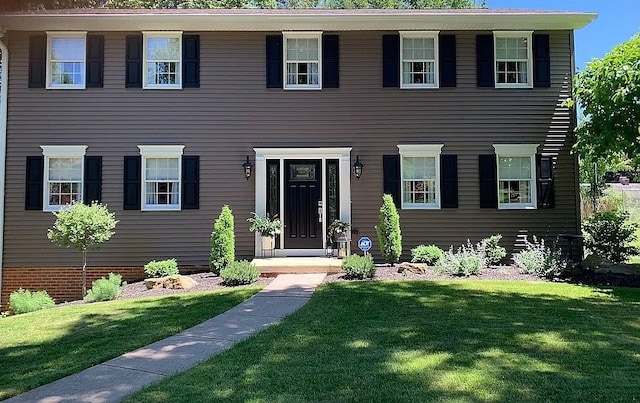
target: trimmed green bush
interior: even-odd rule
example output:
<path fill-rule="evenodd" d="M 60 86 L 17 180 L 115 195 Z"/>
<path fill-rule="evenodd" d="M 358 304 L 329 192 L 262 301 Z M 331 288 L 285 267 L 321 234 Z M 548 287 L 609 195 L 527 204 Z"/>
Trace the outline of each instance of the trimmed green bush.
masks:
<path fill-rule="evenodd" d="M 503 239 L 501 234 L 496 234 L 489 237 L 482 239 L 481 243 L 484 247 L 485 252 L 487 260 L 487 264 L 496 264 L 500 262 L 506 255 L 506 251 L 504 247 L 499 246 L 499 242 Z"/>
<path fill-rule="evenodd" d="M 468 239 L 467 243 L 462 245 L 455 253 L 452 246 L 448 251 L 444 252 L 443 257 L 438 263 L 436 267 L 436 272 L 442 273 L 442 272 L 458 276 L 468 276 L 476 274 L 487 265 L 486 257 L 486 253 L 481 242 L 474 246 Z"/>
<path fill-rule="evenodd" d="M 167 277 L 165 276 L 175 275 L 179 274 L 179 271 L 176 259 L 173 258 L 160 261 L 152 261 L 148 263 L 144 266 L 144 270 L 148 277 L 154 278 Z"/>
<path fill-rule="evenodd" d="M 425 263 L 431 266 L 437 264 L 443 256 L 443 251 L 438 247 L 434 245 L 419 245 L 412 249 L 411 250 L 412 260 L 410 261 L 417 263 Z"/>
<path fill-rule="evenodd" d="M 9 308 L 16 314 L 26 313 L 49 308 L 55 305 L 54 301 L 45 290 L 34 292 L 21 288 L 10 294 L 9 301 Z"/>
<path fill-rule="evenodd" d="M 215 222 L 213 231 L 211 235 L 211 248 L 209 260 L 209 265 L 210 269 L 214 274 L 219 275 L 222 268 L 226 267 L 235 260 L 235 247 L 234 218 L 232 212 L 228 205 L 224 205 L 218 218 Z"/>
<path fill-rule="evenodd" d="M 92 288 L 89 290 L 85 299 L 91 301 L 107 301 L 116 299 L 119 295 L 121 291 L 121 285 L 123 284 L 121 275 L 110 272 L 108 278 L 103 277 L 94 281 L 92 284 Z"/>
<path fill-rule="evenodd" d="M 255 265 L 246 260 L 232 262 L 220 270 L 220 275 L 223 280 L 225 285 L 230 286 L 244 285 L 253 283 L 260 277 L 260 273 Z"/>
<path fill-rule="evenodd" d="M 379 218 L 379 224 L 375 227 L 380 248 L 383 256 L 388 264 L 393 264 L 398 262 L 402 252 L 402 238 L 401 234 L 399 216 L 391 195 L 385 194 L 383 197 L 383 203 L 380 209 Z"/>
<path fill-rule="evenodd" d="M 626 261 L 629 257 L 638 253 L 639 249 L 629 244 L 636 240 L 635 230 L 639 225 L 628 221 L 628 213 L 616 211 L 609 211 L 605 212 L 597 212 L 591 217 L 585 220 L 583 224 L 583 229 L 585 233 L 584 245 L 593 254 L 606 258 L 612 262 L 619 263 Z"/>
<path fill-rule="evenodd" d="M 371 255 L 362 256 L 358 255 L 351 255 L 344 258 L 342 264 L 342 268 L 345 272 L 347 278 L 354 279 L 358 279 L 373 278 L 376 272 L 376 268 L 373 259 Z"/>
<path fill-rule="evenodd" d="M 533 242 L 526 241 L 524 249 L 513 256 L 514 263 L 526 273 L 549 278 L 561 275 L 569 269 L 569 264 L 561 255 L 561 250 L 556 248 L 551 248 L 545 245 L 544 239 L 538 240 L 537 236 L 533 236 Z"/>

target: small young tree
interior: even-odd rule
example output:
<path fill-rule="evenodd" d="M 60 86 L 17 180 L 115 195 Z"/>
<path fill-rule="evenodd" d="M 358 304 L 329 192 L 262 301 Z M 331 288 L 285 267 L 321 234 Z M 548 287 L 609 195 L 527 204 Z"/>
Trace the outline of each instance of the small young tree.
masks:
<path fill-rule="evenodd" d="M 115 214 L 108 211 L 107 206 L 94 202 L 90 206 L 79 202 L 75 202 L 59 211 L 54 213 L 56 220 L 52 228 L 49 229 L 47 235 L 50 240 L 58 246 L 71 247 L 82 252 L 83 259 L 82 274 L 82 295 L 86 296 L 86 275 L 87 253 L 91 250 L 98 250 L 100 244 L 110 239 L 114 232 L 115 227 L 118 222 L 115 218 Z"/>
<path fill-rule="evenodd" d="M 235 260 L 235 254 L 234 250 L 235 246 L 234 219 L 232 212 L 228 205 L 224 205 L 218 218 L 214 224 L 214 229 L 211 235 L 211 249 L 209 263 L 210 269 L 214 274 L 219 275 L 221 270 L 226 267 Z"/>
<path fill-rule="evenodd" d="M 387 194 L 383 195 L 383 203 L 380 209 L 379 219 L 379 223 L 376 227 L 376 231 L 381 251 L 387 263 L 392 264 L 398 262 L 402 251 L 402 240 L 399 217 L 396 207 L 391 196 Z"/>

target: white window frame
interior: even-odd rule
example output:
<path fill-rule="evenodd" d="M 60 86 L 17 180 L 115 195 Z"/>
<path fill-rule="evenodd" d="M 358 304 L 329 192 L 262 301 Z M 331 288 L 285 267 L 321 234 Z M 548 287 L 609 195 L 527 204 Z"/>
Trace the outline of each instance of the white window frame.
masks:
<path fill-rule="evenodd" d="M 182 31 L 143 31 L 143 65 L 142 69 L 143 89 L 182 89 L 183 78 L 182 75 L 183 62 L 182 58 L 183 54 Z M 147 49 L 147 42 L 149 38 L 165 38 L 169 39 L 174 38 L 178 38 L 179 46 L 176 73 L 176 84 L 148 84 L 148 71 L 147 66 L 148 62 Z"/>
<path fill-rule="evenodd" d="M 396 146 L 398 147 L 400 156 L 400 169 L 401 191 L 401 203 L 402 209 L 440 209 L 441 202 L 440 187 L 440 157 L 443 145 L 445 144 L 417 144 L 403 145 L 401 144 Z M 404 157 L 418 157 L 435 158 L 436 177 L 435 190 L 435 203 L 410 203 L 404 200 Z"/>
<path fill-rule="evenodd" d="M 439 31 L 400 31 L 400 89 L 422 89 L 439 88 Z M 412 83 L 404 83 L 403 79 L 404 77 L 404 38 L 432 38 L 434 41 L 434 68 L 435 80 L 433 84 L 427 83 L 418 84 Z M 422 61 L 431 61 L 426 59 Z"/>
<path fill-rule="evenodd" d="M 72 32 L 46 32 L 47 36 L 46 85 L 46 89 L 85 89 L 86 87 L 87 76 L 86 71 L 86 41 L 87 31 L 74 31 Z M 82 48 L 82 62 L 83 66 L 82 70 L 83 78 L 82 83 L 78 84 L 52 84 L 52 78 L 53 70 L 51 66 L 52 62 L 52 39 L 83 39 L 84 45 Z M 67 62 L 79 62 L 70 60 Z"/>
<path fill-rule="evenodd" d="M 84 191 L 84 157 L 86 153 L 87 146 L 85 145 L 74 146 L 68 145 L 58 145 L 54 146 L 40 145 L 44 158 L 43 199 L 43 211 L 51 212 L 58 211 L 66 205 L 50 205 L 49 172 L 50 158 L 81 158 L 81 178 L 78 195 L 78 201 L 83 203 Z"/>
<path fill-rule="evenodd" d="M 535 158 L 539 144 L 493 144 L 496 155 L 496 164 L 498 209 L 537 209 L 537 186 L 536 163 L 536 159 Z M 501 156 L 504 157 L 529 157 L 531 162 L 531 177 L 530 181 L 531 197 L 531 203 L 500 203 L 500 165 L 499 160 Z"/>
<path fill-rule="evenodd" d="M 141 211 L 177 211 L 181 210 L 181 203 L 183 186 L 182 179 L 182 158 L 184 145 L 138 145 L 142 157 L 141 166 L 142 175 L 141 176 Z M 146 189 L 146 160 L 149 158 L 178 158 L 178 204 L 165 204 L 161 205 L 151 204 L 147 204 Z"/>
<path fill-rule="evenodd" d="M 284 31 L 283 36 L 283 89 L 288 90 L 321 90 L 323 85 L 322 80 L 322 63 L 323 59 L 322 44 L 322 31 L 302 32 L 288 32 Z M 310 84 L 287 84 L 287 43 L 288 39 L 316 39 L 318 42 L 318 85 Z M 306 62 L 316 62 L 310 60 Z"/>
<path fill-rule="evenodd" d="M 493 31 L 494 43 L 494 55 L 493 59 L 494 67 L 494 76 L 495 88 L 533 88 L 533 68 L 532 35 L 533 31 Z M 527 83 L 498 83 L 497 54 L 497 46 L 496 42 L 497 38 L 512 38 L 515 37 L 519 38 L 526 37 L 527 39 Z M 507 59 L 514 62 L 524 61 L 524 59 Z"/>

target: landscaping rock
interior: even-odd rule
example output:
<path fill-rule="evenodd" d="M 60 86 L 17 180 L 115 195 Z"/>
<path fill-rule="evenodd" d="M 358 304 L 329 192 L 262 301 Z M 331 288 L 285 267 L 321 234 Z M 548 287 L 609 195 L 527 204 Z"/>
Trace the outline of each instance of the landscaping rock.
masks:
<path fill-rule="evenodd" d="M 147 289 L 157 289 L 164 288 L 164 279 L 162 278 L 149 278 L 144 280 L 144 283 Z"/>
<path fill-rule="evenodd" d="M 189 277 L 180 275 L 173 275 L 164 278 L 164 288 L 171 289 L 190 289 L 197 285 L 196 281 Z"/>
<path fill-rule="evenodd" d="M 398 266 L 398 273 L 402 273 L 405 271 L 416 274 L 422 274 L 426 273 L 428 266 L 427 264 L 423 263 L 416 263 L 404 262 L 399 265 Z"/>
<path fill-rule="evenodd" d="M 623 263 L 615 263 L 603 257 L 597 256 L 592 254 L 586 257 L 582 263 L 583 267 L 596 273 L 602 273 L 625 274 L 634 275 L 638 274 L 638 270 L 632 265 L 627 264 Z"/>

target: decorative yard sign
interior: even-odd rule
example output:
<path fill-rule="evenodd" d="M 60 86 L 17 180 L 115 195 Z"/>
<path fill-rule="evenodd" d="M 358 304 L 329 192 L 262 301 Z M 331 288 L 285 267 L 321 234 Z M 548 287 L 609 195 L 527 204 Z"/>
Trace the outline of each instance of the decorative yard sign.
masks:
<path fill-rule="evenodd" d="M 358 242 L 358 246 L 365 254 L 371 249 L 372 245 L 372 241 L 367 237 L 361 237 Z"/>

